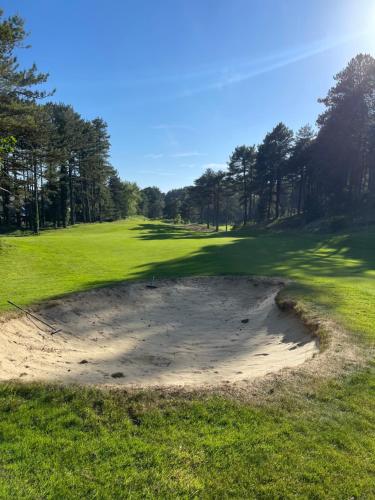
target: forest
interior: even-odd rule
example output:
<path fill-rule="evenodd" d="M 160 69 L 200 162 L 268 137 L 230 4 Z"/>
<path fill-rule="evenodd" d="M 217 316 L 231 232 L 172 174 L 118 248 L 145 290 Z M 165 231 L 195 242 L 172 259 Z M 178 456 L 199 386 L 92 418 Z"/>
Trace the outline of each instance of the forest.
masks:
<path fill-rule="evenodd" d="M 203 223 L 218 230 L 220 225 L 243 225 L 268 222 L 296 215 L 303 223 L 328 216 L 359 215 L 371 221 L 375 216 L 375 59 L 367 54 L 360 54 L 353 58 L 344 69 L 335 76 L 335 84 L 320 101 L 324 109 L 317 119 L 316 127 L 305 125 L 295 132 L 282 122 L 278 123 L 258 145 L 238 145 L 228 158 L 227 169 L 218 171 L 207 169 L 192 185 L 162 193 L 158 187 L 153 186 L 142 189 L 134 183 L 122 180 L 110 161 L 110 139 L 106 122 L 100 117 L 87 121 L 70 104 L 51 102 L 54 89 L 48 89 L 48 75 L 39 72 L 36 66 L 21 70 L 16 53 L 25 47 L 26 33 L 23 19 L 18 16 L 5 17 L 1 11 L 0 34 L 0 226 L 2 231 L 17 228 L 31 229 L 35 234 L 45 227 L 64 227 L 78 223 L 109 221 L 140 214 L 150 218 L 165 218 L 177 222 Z"/>

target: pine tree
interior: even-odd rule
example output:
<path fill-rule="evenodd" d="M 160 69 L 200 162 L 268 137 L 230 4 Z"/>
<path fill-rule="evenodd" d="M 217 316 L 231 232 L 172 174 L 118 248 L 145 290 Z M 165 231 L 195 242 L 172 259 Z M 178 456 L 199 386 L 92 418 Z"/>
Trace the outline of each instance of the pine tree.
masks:
<path fill-rule="evenodd" d="M 229 161 L 228 176 L 235 184 L 241 193 L 241 201 L 243 208 L 243 224 L 246 225 L 248 221 L 252 216 L 253 204 L 254 206 L 256 167 L 256 150 L 255 146 L 247 146 L 243 145 L 236 148 L 230 157 Z"/>

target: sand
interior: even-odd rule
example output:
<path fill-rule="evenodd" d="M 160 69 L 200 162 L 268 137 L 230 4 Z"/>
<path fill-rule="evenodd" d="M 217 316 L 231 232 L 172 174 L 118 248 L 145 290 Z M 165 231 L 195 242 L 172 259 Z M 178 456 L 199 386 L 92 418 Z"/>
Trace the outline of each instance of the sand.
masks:
<path fill-rule="evenodd" d="M 54 335 L 50 334 L 48 328 L 25 315 L 0 323 L 0 380 L 41 381 L 118 386 L 177 386 L 194 387 L 250 380 L 287 367 L 296 367 L 319 352 L 317 341 L 291 312 L 280 311 L 275 302 L 275 296 L 283 285 L 279 280 L 256 280 L 245 277 L 212 277 L 156 281 L 157 288 L 149 288 L 145 282 L 125 283 L 114 287 L 91 290 L 53 301 L 35 311 L 39 316 L 63 331 Z"/>

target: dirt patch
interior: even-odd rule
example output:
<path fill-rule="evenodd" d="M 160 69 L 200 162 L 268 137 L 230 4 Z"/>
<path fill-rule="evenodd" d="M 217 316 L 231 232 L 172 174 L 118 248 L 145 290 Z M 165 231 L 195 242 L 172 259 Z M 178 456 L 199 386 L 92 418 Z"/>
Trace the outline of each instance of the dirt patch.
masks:
<path fill-rule="evenodd" d="M 230 383 L 240 383 L 275 372 L 287 367 L 296 367 L 315 356 L 319 351 L 317 339 L 312 337 L 307 327 L 290 311 L 283 311 L 275 304 L 275 297 L 284 285 L 278 280 L 257 280 L 244 277 L 209 277 L 158 281 L 157 288 L 151 289 L 143 282 L 129 283 L 73 295 L 64 299 L 54 301 L 36 311 L 40 317 L 63 331 L 52 336 L 44 326 L 26 316 L 10 319 L 0 324 L 0 380 L 42 381 L 137 387 L 155 387 L 178 386 L 188 387 L 215 386 Z"/>

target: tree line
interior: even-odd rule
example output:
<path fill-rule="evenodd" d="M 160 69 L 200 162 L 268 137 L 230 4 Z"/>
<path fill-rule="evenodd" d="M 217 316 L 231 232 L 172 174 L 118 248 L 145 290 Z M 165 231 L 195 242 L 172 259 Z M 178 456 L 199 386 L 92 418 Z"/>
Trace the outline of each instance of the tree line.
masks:
<path fill-rule="evenodd" d="M 335 76 L 335 84 L 320 101 L 325 108 L 318 118 L 316 128 L 306 125 L 295 133 L 282 122 L 278 123 L 258 145 L 238 145 L 230 155 L 226 169 L 218 171 L 208 169 L 190 186 L 163 193 L 155 186 L 141 189 L 134 183 L 121 180 L 117 172 L 109 162 L 110 142 L 107 125 L 101 117 L 86 121 L 71 105 L 52 102 L 43 103 L 54 91 L 43 90 L 49 75 L 38 72 L 35 65 L 25 70 L 20 69 L 15 50 L 23 48 L 26 35 L 23 20 L 17 16 L 6 18 L 0 10 L 0 226 L 30 228 L 37 233 L 41 227 L 65 227 L 76 223 L 119 219 L 138 214 L 151 218 L 165 218 L 180 222 L 199 222 L 218 229 L 220 225 L 263 223 L 294 215 L 307 222 L 326 216 L 356 214 L 374 218 L 375 206 L 375 59 L 368 54 L 360 54 L 353 58 L 344 69 Z"/>
<path fill-rule="evenodd" d="M 208 227 L 231 223 L 244 224 L 274 221 L 283 217 L 298 216 L 302 222 L 309 222 L 322 217 L 333 216 L 357 215 L 375 220 L 375 59 L 368 54 L 359 54 L 351 60 L 345 68 L 335 76 L 335 84 L 324 99 L 319 99 L 326 109 L 318 117 L 316 130 L 307 124 L 295 133 L 282 122 L 278 123 L 264 138 L 260 145 L 239 145 L 230 156 L 227 169 L 218 171 L 208 169 L 189 187 L 168 192 L 165 197 L 164 216 L 205 222 Z"/>
<path fill-rule="evenodd" d="M 25 48 L 26 33 L 23 20 L 18 16 L 5 17 L 0 10 L 0 226 L 29 228 L 38 234 L 40 227 L 73 225 L 77 222 L 91 222 L 114 219 L 138 213 L 140 190 L 135 184 L 121 181 L 116 171 L 109 163 L 110 140 L 106 124 L 101 117 L 86 121 L 72 106 L 62 103 L 40 103 L 52 95 L 53 91 L 42 90 L 49 76 L 38 71 L 35 65 L 25 70 L 21 70 L 15 53 L 17 49 Z"/>

